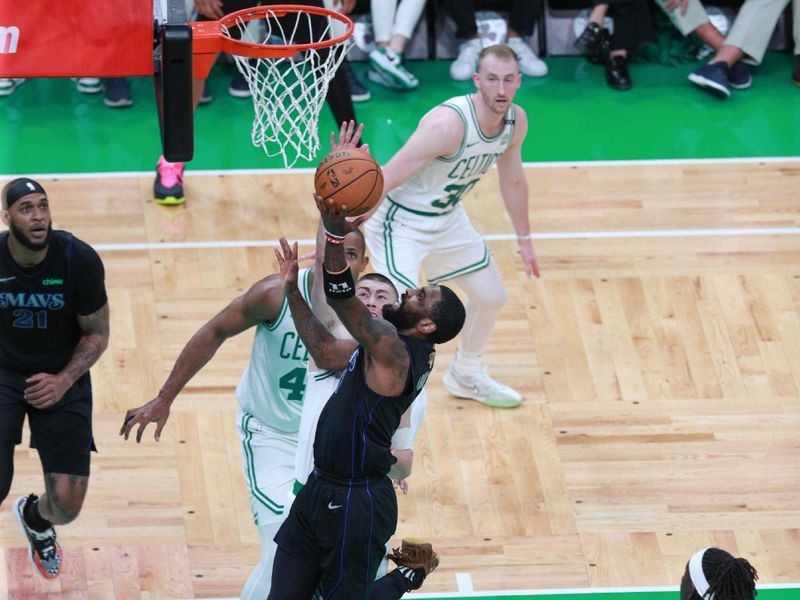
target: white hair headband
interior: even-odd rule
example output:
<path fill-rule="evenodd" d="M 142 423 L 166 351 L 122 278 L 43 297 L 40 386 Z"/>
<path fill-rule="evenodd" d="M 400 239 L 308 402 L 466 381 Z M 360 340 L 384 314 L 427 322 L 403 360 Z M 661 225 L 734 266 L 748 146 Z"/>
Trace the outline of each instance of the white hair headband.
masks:
<path fill-rule="evenodd" d="M 689 560 L 689 574 L 691 581 L 700 597 L 705 599 L 709 588 L 709 584 L 703 571 L 702 562 L 704 555 L 709 548 L 705 548 L 696 552 Z M 712 593 L 706 600 L 713 600 L 714 594 Z"/>

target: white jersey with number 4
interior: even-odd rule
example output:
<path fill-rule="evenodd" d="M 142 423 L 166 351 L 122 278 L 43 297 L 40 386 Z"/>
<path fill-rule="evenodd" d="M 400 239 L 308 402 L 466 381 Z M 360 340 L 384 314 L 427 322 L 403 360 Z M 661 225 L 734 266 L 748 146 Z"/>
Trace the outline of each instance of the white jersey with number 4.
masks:
<path fill-rule="evenodd" d="M 250 360 L 236 389 L 236 396 L 243 411 L 255 417 L 264 424 L 280 431 L 294 433 L 298 431 L 302 405 L 305 395 L 307 370 L 309 355 L 299 336 L 288 306 L 288 302 L 284 296 L 277 318 L 270 323 L 264 322 L 258 324 L 253 343 Z M 302 269 L 298 276 L 298 286 L 304 299 L 310 303 L 310 269 Z"/>
<path fill-rule="evenodd" d="M 438 215 L 448 213 L 456 207 L 463 196 L 472 189 L 482 176 L 508 148 L 513 137 L 515 125 L 516 106 L 512 104 L 506 114 L 504 128 L 495 136 L 489 137 L 480 129 L 472 97 L 467 95 L 452 98 L 439 105 L 454 110 L 462 120 L 465 133 L 460 146 L 456 153 L 450 156 L 440 156 L 429 162 L 405 183 L 390 192 L 386 197 L 393 203 L 418 214 Z"/>

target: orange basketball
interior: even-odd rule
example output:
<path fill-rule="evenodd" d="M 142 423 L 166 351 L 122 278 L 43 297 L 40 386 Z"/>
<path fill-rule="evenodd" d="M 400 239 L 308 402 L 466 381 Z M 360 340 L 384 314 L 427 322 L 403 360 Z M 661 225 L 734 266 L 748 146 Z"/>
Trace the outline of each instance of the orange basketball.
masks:
<path fill-rule="evenodd" d="M 372 156 L 355 148 L 346 148 L 330 152 L 320 163 L 315 174 L 315 187 L 317 194 L 325 200 L 333 199 L 337 207 L 347 206 L 347 216 L 357 216 L 366 213 L 381 199 L 383 188 L 383 177 L 381 168 Z"/>

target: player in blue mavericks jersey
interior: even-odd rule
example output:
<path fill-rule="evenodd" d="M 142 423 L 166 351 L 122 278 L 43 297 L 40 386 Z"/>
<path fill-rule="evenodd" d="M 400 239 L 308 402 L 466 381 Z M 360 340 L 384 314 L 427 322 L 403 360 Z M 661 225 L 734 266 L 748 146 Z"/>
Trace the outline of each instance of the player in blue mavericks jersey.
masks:
<path fill-rule="evenodd" d="M 346 263 L 343 248 L 344 237 L 358 225 L 317 197 L 326 237 L 323 274 L 325 294 L 343 325 L 359 344 L 319 418 L 314 444 L 314 470 L 295 500 L 275 539 L 278 545 L 269 600 L 310 600 L 318 589 L 325 600 L 397 600 L 407 591 L 418 587 L 432 567 L 430 544 L 424 561 L 415 568 L 401 566 L 376 582 L 375 575 L 397 522 L 397 500 L 388 474 L 395 460 L 390 450 L 391 438 L 404 414 L 426 383 L 435 359 L 434 345 L 452 339 L 463 327 L 465 312 L 462 303 L 448 287 L 433 285 L 405 292 L 399 304 L 383 307 L 383 319 L 375 318 L 355 295 L 355 283 Z M 290 249 L 283 240 L 284 253 Z"/>
<path fill-rule="evenodd" d="M 47 194 L 39 183 L 29 178 L 16 178 L 2 188 L 2 219 L 10 230 L 0 236 L 0 503 L 8 496 L 14 472 L 13 454 L 15 445 L 21 442 L 23 423 L 27 415 L 31 434 L 31 444 L 38 452 L 44 473 L 45 492 L 38 497 L 32 494 L 18 498 L 13 505 L 14 516 L 28 539 L 31 560 L 41 576 L 51 579 L 60 575 L 62 555 L 53 526 L 74 521 L 82 508 L 90 475 L 90 452 L 94 449 L 92 433 L 92 391 L 89 370 L 107 347 L 109 336 L 109 314 L 102 261 L 91 247 L 66 231 L 53 231 Z"/>

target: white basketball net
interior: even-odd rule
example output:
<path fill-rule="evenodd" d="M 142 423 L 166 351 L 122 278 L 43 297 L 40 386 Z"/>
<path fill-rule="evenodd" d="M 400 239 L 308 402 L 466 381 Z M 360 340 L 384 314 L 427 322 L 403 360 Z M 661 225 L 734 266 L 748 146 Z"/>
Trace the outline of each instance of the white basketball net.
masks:
<path fill-rule="evenodd" d="M 255 112 L 251 136 L 254 146 L 261 147 L 268 156 L 282 156 L 286 168 L 291 167 L 301 158 L 313 161 L 320 147 L 318 132 L 319 115 L 327 94 L 329 83 L 345 56 L 350 44 L 349 39 L 329 48 L 305 50 L 291 58 L 249 58 L 242 56 L 234 56 L 238 68 L 248 82 Z M 315 15 L 316 19 L 325 20 L 325 31 L 314 37 L 310 13 L 299 12 L 297 18 L 287 18 L 283 24 L 272 11 L 267 11 L 262 18 L 246 21 L 239 19 L 235 27 L 241 34 L 241 41 L 271 45 L 283 45 L 320 42 L 337 36 L 332 30 L 338 22 L 331 18 Z M 283 30 L 286 22 L 292 22 L 292 29 Z M 232 31 L 223 27 L 223 33 L 229 35 Z"/>

